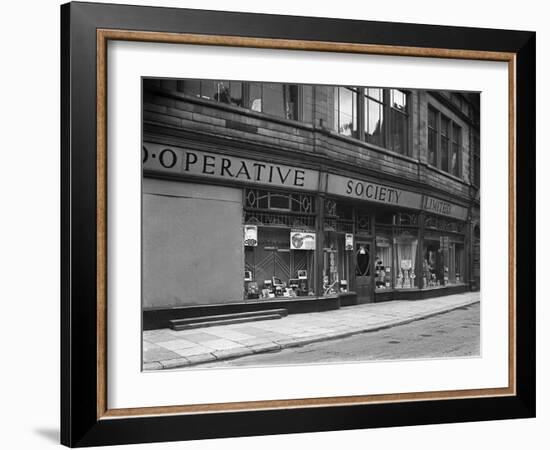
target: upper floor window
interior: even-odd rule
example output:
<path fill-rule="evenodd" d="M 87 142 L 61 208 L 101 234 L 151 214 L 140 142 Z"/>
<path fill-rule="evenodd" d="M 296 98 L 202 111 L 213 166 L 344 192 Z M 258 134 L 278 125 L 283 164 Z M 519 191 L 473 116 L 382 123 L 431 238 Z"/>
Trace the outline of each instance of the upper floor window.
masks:
<path fill-rule="evenodd" d="M 334 87 L 334 129 L 343 135 L 357 137 L 357 90 L 355 89 L 344 87 Z"/>
<path fill-rule="evenodd" d="M 390 92 L 390 139 L 389 146 L 391 150 L 403 154 L 408 154 L 409 130 L 408 97 L 407 93 L 396 89 L 391 89 Z"/>
<path fill-rule="evenodd" d="M 243 83 L 230 81 L 202 80 L 184 80 L 178 82 L 178 90 L 190 95 L 203 99 L 216 101 L 222 103 L 231 104 L 237 106 L 243 106 Z"/>
<path fill-rule="evenodd" d="M 384 90 L 379 88 L 365 88 L 364 110 L 365 126 L 365 140 L 368 142 L 381 147 L 385 146 L 385 113 Z"/>
<path fill-rule="evenodd" d="M 456 123 L 449 118 L 429 105 L 428 110 L 428 163 L 454 175 L 458 177 L 461 173 L 462 128 Z"/>
<path fill-rule="evenodd" d="M 407 155 L 409 152 L 409 117 L 408 106 L 409 98 L 407 93 L 397 89 L 364 88 L 364 104 L 363 108 L 364 124 L 364 132 L 365 140 L 370 143 L 378 146 L 387 148 L 398 153 Z"/>
<path fill-rule="evenodd" d="M 291 120 L 298 120 L 298 85 L 274 83 L 249 83 L 249 102 L 248 107 L 252 110 Z"/>
<path fill-rule="evenodd" d="M 480 138 L 478 133 L 474 133 L 473 138 L 473 181 L 476 186 L 480 187 Z"/>
<path fill-rule="evenodd" d="M 438 116 L 438 112 L 429 106 L 428 111 L 428 162 L 430 165 L 437 166 L 437 141 L 439 133 Z"/>

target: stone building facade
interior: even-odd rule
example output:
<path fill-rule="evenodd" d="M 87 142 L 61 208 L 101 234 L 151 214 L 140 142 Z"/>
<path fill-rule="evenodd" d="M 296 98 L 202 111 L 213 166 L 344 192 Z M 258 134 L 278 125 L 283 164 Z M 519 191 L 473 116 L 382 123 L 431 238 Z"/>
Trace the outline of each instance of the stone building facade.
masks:
<path fill-rule="evenodd" d="M 142 230 L 144 324 L 150 328 L 163 325 L 168 318 L 235 312 L 282 306 L 293 312 L 328 309 L 358 303 L 440 296 L 479 288 L 479 232 L 480 212 L 479 189 L 479 93 L 469 93 L 397 89 L 198 80 L 143 80 L 143 187 Z"/>

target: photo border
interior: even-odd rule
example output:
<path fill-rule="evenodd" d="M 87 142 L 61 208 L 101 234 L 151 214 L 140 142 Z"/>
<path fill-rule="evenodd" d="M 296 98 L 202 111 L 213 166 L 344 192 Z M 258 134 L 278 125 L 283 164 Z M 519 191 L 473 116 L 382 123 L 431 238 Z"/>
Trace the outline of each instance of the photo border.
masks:
<path fill-rule="evenodd" d="M 521 417 L 533 417 L 535 412 L 534 359 L 534 269 L 517 268 L 516 261 L 525 259 L 534 250 L 534 176 L 528 173 L 534 166 L 534 119 L 535 111 L 534 60 L 535 34 L 527 32 L 296 17 L 118 5 L 72 3 L 62 6 L 62 249 L 62 444 L 75 446 L 330 430 Z M 106 290 L 107 284 L 107 151 L 107 43 L 114 40 L 351 53 L 503 61 L 508 63 L 509 83 L 509 228 L 509 385 L 505 388 L 280 400 L 119 409 L 107 409 L 107 326 Z M 147 421 L 148 432 L 139 428 Z M 282 29 L 296 29 L 301 30 L 283 33 Z M 519 291 L 522 299 L 515 303 Z"/>

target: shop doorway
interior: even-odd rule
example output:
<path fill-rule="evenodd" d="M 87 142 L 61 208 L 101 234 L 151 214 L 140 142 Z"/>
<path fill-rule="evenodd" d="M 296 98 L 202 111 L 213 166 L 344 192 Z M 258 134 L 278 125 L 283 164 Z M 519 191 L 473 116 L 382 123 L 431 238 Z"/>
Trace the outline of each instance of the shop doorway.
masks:
<path fill-rule="evenodd" d="M 355 290 L 357 294 L 359 303 L 368 303 L 373 301 L 372 261 L 371 248 L 371 242 L 356 241 L 355 248 Z"/>

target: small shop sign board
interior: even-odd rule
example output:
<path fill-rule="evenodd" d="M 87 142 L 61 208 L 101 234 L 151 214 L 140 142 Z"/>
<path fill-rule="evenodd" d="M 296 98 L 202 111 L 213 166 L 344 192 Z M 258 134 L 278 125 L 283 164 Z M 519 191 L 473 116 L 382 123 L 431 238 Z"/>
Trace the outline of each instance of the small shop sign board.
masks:
<path fill-rule="evenodd" d="M 244 246 L 251 247 L 256 247 L 258 244 L 258 230 L 256 225 L 245 225 L 244 228 L 244 237 L 243 235 Z"/>
<path fill-rule="evenodd" d="M 314 232 L 290 232 L 290 250 L 315 250 L 316 236 Z"/>
<path fill-rule="evenodd" d="M 353 250 L 354 248 L 354 241 L 353 234 L 349 233 L 346 233 L 345 238 L 345 250 Z"/>

